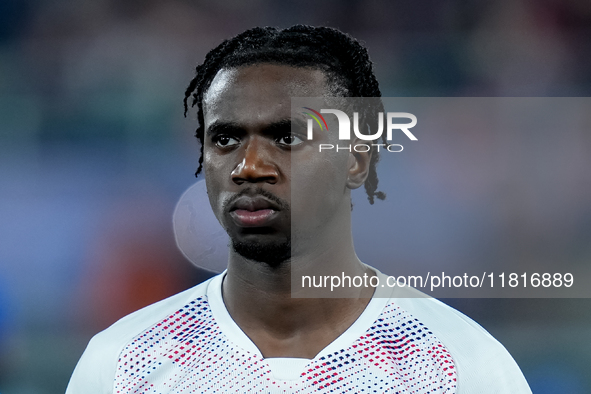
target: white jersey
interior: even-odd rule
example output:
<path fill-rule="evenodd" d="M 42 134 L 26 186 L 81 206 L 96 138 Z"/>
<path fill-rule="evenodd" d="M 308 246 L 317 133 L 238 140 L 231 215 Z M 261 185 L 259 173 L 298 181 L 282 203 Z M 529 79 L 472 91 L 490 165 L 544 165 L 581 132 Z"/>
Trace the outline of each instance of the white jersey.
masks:
<path fill-rule="evenodd" d="M 258 349 L 231 318 L 223 302 L 221 289 L 223 273 L 195 287 L 126 316 L 92 339 L 77 366 L 67 388 L 67 394 L 154 393 L 398 393 L 454 393 L 458 394 L 501 393 L 521 394 L 531 392 L 518 366 L 503 346 L 475 322 L 456 310 L 432 298 L 373 298 L 353 325 L 312 359 L 284 358 L 264 358 Z"/>

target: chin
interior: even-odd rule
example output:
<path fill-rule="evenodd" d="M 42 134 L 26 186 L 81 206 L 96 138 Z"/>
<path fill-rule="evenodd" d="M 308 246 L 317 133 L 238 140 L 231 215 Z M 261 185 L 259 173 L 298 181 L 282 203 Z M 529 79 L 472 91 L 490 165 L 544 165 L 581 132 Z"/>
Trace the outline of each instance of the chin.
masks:
<path fill-rule="evenodd" d="M 291 257 L 291 243 L 289 239 L 285 240 L 282 242 L 263 242 L 252 240 L 231 240 L 233 250 L 241 256 L 247 259 L 267 264 L 272 266 L 276 266 L 282 263 L 289 261 Z"/>

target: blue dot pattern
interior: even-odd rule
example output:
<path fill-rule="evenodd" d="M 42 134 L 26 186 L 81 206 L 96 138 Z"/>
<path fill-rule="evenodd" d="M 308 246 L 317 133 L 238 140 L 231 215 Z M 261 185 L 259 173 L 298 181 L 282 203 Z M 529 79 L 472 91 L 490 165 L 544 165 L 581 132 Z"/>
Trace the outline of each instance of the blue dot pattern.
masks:
<path fill-rule="evenodd" d="M 122 351 L 118 360 L 114 385 L 114 393 L 323 393 L 455 393 L 457 378 L 453 360 L 449 352 L 427 328 L 411 315 L 391 302 L 384 309 L 378 318 L 366 332 L 347 347 L 331 354 L 311 360 L 301 374 L 299 380 L 278 380 L 274 378 L 267 363 L 260 355 L 251 353 L 230 342 L 213 318 L 206 296 L 198 298 L 135 337 Z"/>

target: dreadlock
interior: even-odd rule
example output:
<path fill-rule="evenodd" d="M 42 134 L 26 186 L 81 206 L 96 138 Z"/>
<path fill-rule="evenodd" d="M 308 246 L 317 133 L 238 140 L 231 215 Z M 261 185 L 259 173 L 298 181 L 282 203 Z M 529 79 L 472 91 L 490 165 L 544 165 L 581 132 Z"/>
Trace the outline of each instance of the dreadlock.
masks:
<path fill-rule="evenodd" d="M 379 86 L 366 48 L 351 36 L 333 28 L 297 25 L 283 30 L 271 27 L 258 27 L 250 29 L 230 39 L 226 40 L 207 54 L 203 63 L 196 67 L 196 73 L 185 92 L 184 103 L 185 117 L 189 109 L 189 98 L 191 107 L 196 106 L 199 125 L 196 131 L 196 136 L 201 144 L 201 153 L 196 176 L 201 172 L 203 165 L 204 129 L 203 97 L 218 71 L 222 69 L 264 63 L 269 63 L 300 67 L 308 67 L 322 70 L 326 75 L 329 85 L 337 91 L 339 96 L 350 97 L 381 97 Z M 377 190 L 378 182 L 376 167 L 379 157 L 378 152 L 374 149 L 371 156 L 369 172 L 364 185 L 371 205 L 375 198 L 384 199 L 386 194 Z M 384 110 L 380 100 L 380 104 L 364 111 L 361 115 L 360 124 L 371 123 L 366 119 L 377 119 L 377 112 Z M 387 145 L 384 132 L 381 139 Z"/>

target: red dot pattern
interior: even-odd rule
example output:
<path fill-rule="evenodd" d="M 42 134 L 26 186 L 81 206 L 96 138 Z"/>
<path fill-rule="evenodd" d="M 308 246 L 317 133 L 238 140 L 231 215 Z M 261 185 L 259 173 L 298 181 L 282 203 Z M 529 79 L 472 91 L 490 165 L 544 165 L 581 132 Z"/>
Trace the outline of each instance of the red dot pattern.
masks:
<path fill-rule="evenodd" d="M 347 347 L 334 353 L 313 359 L 308 364 L 298 380 L 275 380 L 267 363 L 261 356 L 246 351 L 230 341 L 222 332 L 213 317 L 206 296 L 196 299 L 134 338 L 122 351 L 118 360 L 114 386 L 114 393 L 287 393 L 412 393 L 420 394 L 433 393 L 455 393 L 457 379 L 455 365 L 449 352 L 427 328 L 411 315 L 391 302 L 366 332 Z"/>

